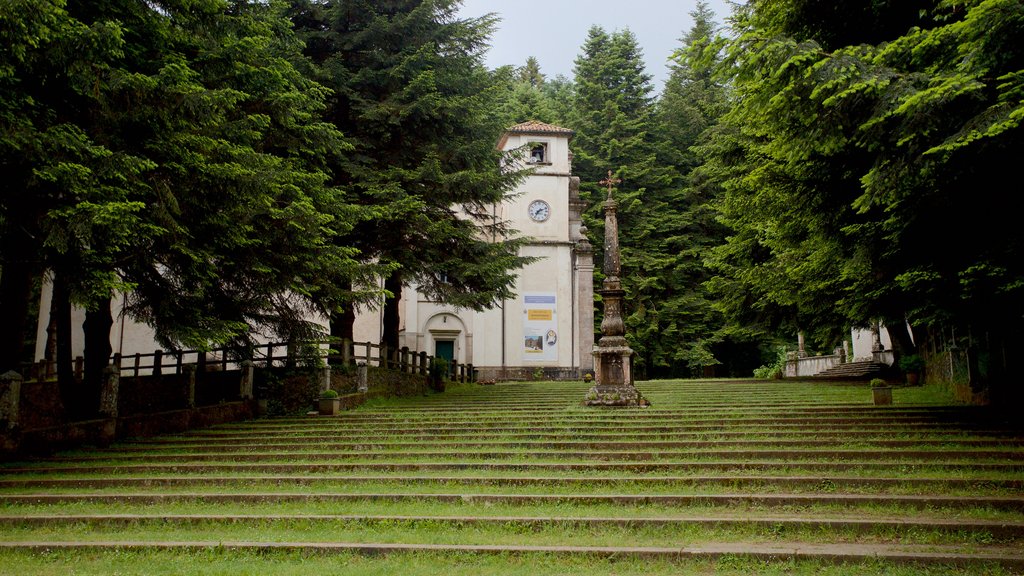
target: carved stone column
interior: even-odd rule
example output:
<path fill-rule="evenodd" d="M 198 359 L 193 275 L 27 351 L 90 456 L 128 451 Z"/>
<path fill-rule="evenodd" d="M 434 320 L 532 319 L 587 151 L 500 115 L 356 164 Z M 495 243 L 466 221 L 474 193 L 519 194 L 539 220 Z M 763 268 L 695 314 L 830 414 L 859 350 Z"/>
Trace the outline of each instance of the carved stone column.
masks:
<path fill-rule="evenodd" d="M 612 197 L 613 185 L 618 182 L 609 171 L 607 179 L 600 183 L 608 186 L 608 196 L 604 204 L 605 218 L 604 267 L 605 278 L 600 292 L 604 305 L 601 327 L 602 335 L 593 353 L 595 368 L 595 385 L 588 392 L 584 400 L 584 405 L 599 406 L 646 406 L 650 404 L 634 386 L 631 365 L 633 352 L 626 341 L 622 302 L 625 293 L 622 289 L 620 280 L 621 266 L 618 240 L 617 203 Z"/>

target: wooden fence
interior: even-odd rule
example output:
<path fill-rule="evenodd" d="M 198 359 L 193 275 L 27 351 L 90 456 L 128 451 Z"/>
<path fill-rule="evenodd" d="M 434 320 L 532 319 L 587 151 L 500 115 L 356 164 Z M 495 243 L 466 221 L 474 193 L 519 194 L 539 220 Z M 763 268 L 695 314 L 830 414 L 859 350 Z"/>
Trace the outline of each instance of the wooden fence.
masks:
<path fill-rule="evenodd" d="M 368 342 L 353 342 L 346 339 L 332 349 L 327 341 L 297 344 L 284 342 L 262 344 L 251 349 L 223 347 L 207 351 L 189 350 L 157 350 L 151 353 L 129 355 L 113 354 L 108 364 L 118 367 L 122 377 L 135 377 L 148 375 L 181 374 L 185 365 L 194 365 L 199 372 L 237 370 L 247 361 L 258 367 L 293 367 L 312 357 L 336 365 L 341 364 L 374 366 L 401 371 L 406 373 L 426 375 L 434 358 L 423 351 L 413 351 L 406 347 L 391 351 L 385 346 Z M 41 360 L 22 369 L 22 376 L 26 381 L 52 379 L 56 373 L 55 361 Z M 449 379 L 462 382 L 476 381 L 472 364 L 461 364 L 453 360 L 449 365 Z M 73 361 L 75 377 L 81 379 L 85 360 L 80 356 Z"/>

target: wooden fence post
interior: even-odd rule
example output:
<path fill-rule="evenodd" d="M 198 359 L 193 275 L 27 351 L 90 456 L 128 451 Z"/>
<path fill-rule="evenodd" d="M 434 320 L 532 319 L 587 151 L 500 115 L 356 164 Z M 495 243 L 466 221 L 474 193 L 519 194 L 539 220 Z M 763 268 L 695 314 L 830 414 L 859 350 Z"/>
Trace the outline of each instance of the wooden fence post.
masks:
<path fill-rule="evenodd" d="M 187 376 L 187 382 L 186 405 L 187 408 L 195 408 L 196 404 L 195 396 L 196 386 L 196 380 L 197 364 L 188 364 L 183 367 Z"/>
<path fill-rule="evenodd" d="M 254 370 L 253 361 L 246 359 L 241 362 L 240 367 L 241 377 L 239 393 L 239 397 L 244 400 L 251 399 L 253 398 L 254 381 Z"/>
<path fill-rule="evenodd" d="M 163 349 L 157 349 L 154 353 L 154 358 L 153 363 L 152 374 L 155 376 L 162 376 Z"/>

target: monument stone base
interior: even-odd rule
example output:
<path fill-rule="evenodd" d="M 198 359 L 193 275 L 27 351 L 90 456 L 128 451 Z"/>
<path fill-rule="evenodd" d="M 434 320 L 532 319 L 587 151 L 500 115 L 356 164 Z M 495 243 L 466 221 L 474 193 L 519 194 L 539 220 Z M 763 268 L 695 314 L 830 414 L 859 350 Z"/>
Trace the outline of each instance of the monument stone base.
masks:
<path fill-rule="evenodd" d="M 595 385 L 588 392 L 582 404 L 589 406 L 637 407 L 645 407 L 650 406 L 650 402 L 642 396 L 636 387 L 626 384 L 620 385 Z"/>

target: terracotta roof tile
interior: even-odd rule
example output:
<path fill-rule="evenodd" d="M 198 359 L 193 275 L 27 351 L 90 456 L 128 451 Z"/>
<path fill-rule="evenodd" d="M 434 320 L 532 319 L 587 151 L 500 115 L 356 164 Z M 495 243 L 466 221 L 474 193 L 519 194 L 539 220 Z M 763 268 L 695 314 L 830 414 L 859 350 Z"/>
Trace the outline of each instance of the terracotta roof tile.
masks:
<path fill-rule="evenodd" d="M 541 122 L 535 120 L 531 120 L 516 125 L 509 128 L 506 132 L 513 133 L 540 134 L 566 134 L 571 135 L 575 132 L 570 129 Z"/>

